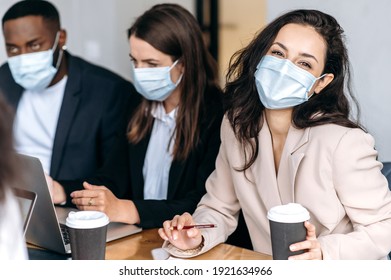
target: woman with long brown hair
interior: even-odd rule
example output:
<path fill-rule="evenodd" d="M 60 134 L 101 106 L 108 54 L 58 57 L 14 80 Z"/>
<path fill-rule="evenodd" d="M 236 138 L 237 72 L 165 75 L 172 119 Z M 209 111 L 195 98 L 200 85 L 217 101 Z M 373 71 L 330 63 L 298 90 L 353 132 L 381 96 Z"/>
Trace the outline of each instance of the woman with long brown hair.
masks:
<path fill-rule="evenodd" d="M 305 222 L 306 237 L 289 245 L 290 259 L 385 259 L 391 250 L 391 196 L 386 179 L 381 172 L 382 164 L 378 161 L 373 139 L 351 115 L 351 101 L 349 63 L 343 30 L 334 17 L 317 10 L 295 10 L 279 16 L 269 24 L 244 48 L 234 56 L 227 75 L 226 98 L 227 111 L 222 124 L 220 151 L 216 161 L 216 169 L 207 181 L 207 192 L 192 215 L 185 213 L 165 222 L 159 232 L 170 252 L 177 256 L 188 257 L 203 253 L 225 240 L 237 225 L 237 213 L 242 209 L 249 231 L 254 250 L 272 255 L 269 223 L 267 213 L 272 207 L 292 203 L 302 204 L 310 212 L 310 220 Z M 218 228 L 204 232 L 198 229 L 182 230 L 183 226 L 197 223 L 218 223 Z"/>
<path fill-rule="evenodd" d="M 133 74 L 133 82 L 140 96 L 133 96 L 130 121 L 126 138 L 122 136 L 120 141 L 115 147 L 111 157 L 98 175 L 84 183 L 84 190 L 71 193 L 72 201 L 80 210 L 99 210 L 108 214 L 110 220 L 140 225 L 145 228 L 160 226 L 164 220 L 184 211 L 193 211 L 205 191 L 205 181 L 213 170 L 220 143 L 220 126 L 223 114 L 221 95 L 218 79 L 216 63 L 209 53 L 204 43 L 201 30 L 195 18 L 187 10 L 176 4 L 161 4 L 153 7 L 138 18 L 128 31 Z M 66 190 L 81 188 L 80 185 L 60 182 L 67 185 Z M 63 192 L 63 202 L 67 198 Z"/>

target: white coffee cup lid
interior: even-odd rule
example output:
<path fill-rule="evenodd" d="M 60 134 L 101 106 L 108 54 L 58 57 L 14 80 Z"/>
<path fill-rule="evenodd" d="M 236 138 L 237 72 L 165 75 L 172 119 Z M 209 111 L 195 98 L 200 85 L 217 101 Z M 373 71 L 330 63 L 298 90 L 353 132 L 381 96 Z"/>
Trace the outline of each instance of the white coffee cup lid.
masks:
<path fill-rule="evenodd" d="M 305 208 L 301 205 L 297 203 L 289 203 L 284 205 L 280 205 L 273 207 L 268 211 L 267 218 L 272 221 L 276 222 L 287 223 L 294 223 L 303 222 L 310 219 L 310 217 L 309 213 L 306 208 Z"/>
<path fill-rule="evenodd" d="M 99 211 L 79 211 L 77 212 L 71 211 L 66 219 L 66 226 L 73 228 L 82 229 L 96 228 L 104 226 L 108 224 L 109 220 L 108 216 L 104 213 Z"/>

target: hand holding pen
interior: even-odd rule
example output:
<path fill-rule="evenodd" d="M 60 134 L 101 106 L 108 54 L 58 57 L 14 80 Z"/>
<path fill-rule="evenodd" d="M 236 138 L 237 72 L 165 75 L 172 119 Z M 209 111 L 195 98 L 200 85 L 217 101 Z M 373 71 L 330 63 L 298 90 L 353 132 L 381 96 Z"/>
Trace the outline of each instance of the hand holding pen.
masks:
<path fill-rule="evenodd" d="M 201 229 L 200 231 L 199 227 L 208 228 L 213 228 L 217 226 L 212 224 L 202 225 L 196 224 L 193 220 L 192 216 L 188 213 L 183 213 L 185 214 L 175 216 L 172 220 L 165 221 L 163 224 L 163 228 L 160 228 L 158 232 L 161 238 L 169 242 L 176 247 L 182 250 L 187 250 L 191 249 L 196 248 L 201 244 L 202 240 Z"/>
<path fill-rule="evenodd" d="M 215 228 L 218 226 L 215 224 L 197 224 L 193 225 L 186 225 L 181 228 L 181 230 L 185 230 L 194 228 L 199 229 Z M 178 227 L 176 226 L 171 226 L 170 229 L 173 230 L 178 230 Z"/>

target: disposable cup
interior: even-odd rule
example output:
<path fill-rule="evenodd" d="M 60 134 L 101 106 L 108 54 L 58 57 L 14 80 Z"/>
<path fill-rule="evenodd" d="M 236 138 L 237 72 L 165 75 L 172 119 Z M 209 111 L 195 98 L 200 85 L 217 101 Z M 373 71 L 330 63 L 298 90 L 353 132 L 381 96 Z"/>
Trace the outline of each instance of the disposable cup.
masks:
<path fill-rule="evenodd" d="M 72 260 L 101 260 L 105 259 L 107 229 L 109 218 L 105 213 L 97 211 L 83 211 L 73 212 L 73 211 L 68 214 L 66 221 L 66 226 L 68 227 Z"/>
<path fill-rule="evenodd" d="M 306 240 L 306 229 L 304 225 L 304 222 L 310 219 L 309 211 L 301 205 L 296 203 L 288 203 L 288 204 L 276 206 L 272 208 L 268 211 L 267 217 L 269 220 L 272 249 L 273 260 L 287 260 L 289 256 L 305 253 L 303 250 L 294 252 L 290 251 L 289 246 L 294 243 L 300 242 Z"/>

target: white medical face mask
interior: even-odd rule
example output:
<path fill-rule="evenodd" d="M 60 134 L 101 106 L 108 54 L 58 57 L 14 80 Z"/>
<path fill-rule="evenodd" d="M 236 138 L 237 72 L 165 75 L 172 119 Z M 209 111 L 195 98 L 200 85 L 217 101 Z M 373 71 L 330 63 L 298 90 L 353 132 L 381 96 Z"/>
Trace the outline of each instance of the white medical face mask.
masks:
<path fill-rule="evenodd" d="M 163 101 L 170 95 L 180 82 L 182 78 L 183 74 L 179 77 L 178 81 L 174 84 L 171 79 L 170 72 L 173 67 L 178 63 L 177 59 L 170 68 L 169 66 L 164 67 L 142 68 L 133 68 L 133 79 L 136 90 L 148 100 L 159 101 Z"/>
<path fill-rule="evenodd" d="M 288 59 L 282 59 L 269 55 L 265 55 L 259 63 L 257 67 L 257 70 L 254 75 L 257 90 L 261 101 L 264 106 L 269 109 L 280 109 L 293 107 L 308 101 L 309 97 L 308 95 L 315 82 L 325 76 L 325 74 L 318 78 L 317 78 L 307 71 L 297 66 Z"/>
<path fill-rule="evenodd" d="M 54 44 L 52 48 L 46 51 L 23 54 L 17 56 L 9 57 L 8 60 L 9 67 L 15 82 L 22 86 L 25 89 L 36 91 L 41 91 L 45 89 L 50 83 L 53 79 L 58 70 L 58 68 L 61 62 L 63 52 L 61 49 L 59 55 L 55 68 L 53 65 L 53 57 L 54 51 L 57 47 L 59 38 L 59 32 L 57 32 Z"/>

